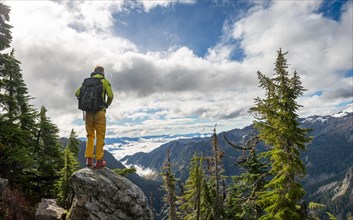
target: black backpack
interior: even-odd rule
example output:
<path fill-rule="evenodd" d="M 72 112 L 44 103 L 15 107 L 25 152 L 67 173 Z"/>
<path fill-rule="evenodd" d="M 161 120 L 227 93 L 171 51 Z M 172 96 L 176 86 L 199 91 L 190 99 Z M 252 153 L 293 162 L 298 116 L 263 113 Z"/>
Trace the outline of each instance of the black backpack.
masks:
<path fill-rule="evenodd" d="M 100 78 L 90 77 L 85 79 L 80 90 L 80 94 L 78 98 L 78 108 L 81 110 L 89 112 L 99 111 L 103 109 L 105 107 L 105 103 L 103 99 L 103 87 L 102 78 Z"/>

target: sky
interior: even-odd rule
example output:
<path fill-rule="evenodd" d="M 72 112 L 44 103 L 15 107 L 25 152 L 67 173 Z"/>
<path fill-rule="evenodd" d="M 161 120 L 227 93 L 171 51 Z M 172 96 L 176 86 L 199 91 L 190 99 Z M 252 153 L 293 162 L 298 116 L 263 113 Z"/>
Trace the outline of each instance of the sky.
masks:
<path fill-rule="evenodd" d="M 73 128 L 81 138 L 85 136 L 85 129 L 81 111 L 77 110 L 77 100 L 73 94 L 98 64 L 105 67 L 106 77 L 111 83 L 115 97 L 113 103 L 107 110 L 107 137 L 136 137 L 148 135 L 198 133 L 211 133 L 216 123 L 218 132 L 250 125 L 254 119 L 248 109 L 254 105 L 254 98 L 263 97 L 263 90 L 258 87 L 257 70 L 270 77 L 274 72 L 274 64 L 278 50 L 288 51 L 286 57 L 290 74 L 297 70 L 306 91 L 297 101 L 303 106 L 298 112 L 300 117 L 337 113 L 353 101 L 353 70 L 352 39 L 353 3 L 349 0 L 303 0 L 262 0 L 172 0 L 78 1 L 14 1 L 4 0 L 4 4 L 11 6 L 10 21 L 13 39 L 11 46 L 15 49 L 15 56 L 21 63 L 22 73 L 30 94 L 34 99 L 30 102 L 36 107 L 45 106 L 51 119 L 60 128 L 60 136 L 67 137 Z"/>

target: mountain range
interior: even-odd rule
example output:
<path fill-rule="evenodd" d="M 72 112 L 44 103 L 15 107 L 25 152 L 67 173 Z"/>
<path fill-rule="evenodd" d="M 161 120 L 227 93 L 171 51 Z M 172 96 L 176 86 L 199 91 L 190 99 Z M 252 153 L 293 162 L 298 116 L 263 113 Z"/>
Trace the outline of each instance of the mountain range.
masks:
<path fill-rule="evenodd" d="M 300 119 L 301 127 L 313 129 L 310 133 L 312 140 L 307 146 L 307 150 L 302 152 L 301 157 L 305 164 L 307 173 L 305 177 L 301 180 L 306 192 L 305 201 L 312 201 L 327 205 L 325 211 L 332 213 L 339 219 L 346 219 L 349 212 L 353 215 L 353 109 L 347 109 L 349 110 L 332 115 L 320 116 L 312 116 Z M 110 147 L 106 152 L 105 157 L 110 168 L 117 168 L 121 169 L 127 166 L 135 165 L 150 169 L 155 171 L 155 178 L 144 178 L 136 174 L 129 174 L 128 178 L 142 189 L 148 198 L 153 193 L 153 206 L 155 210 L 161 210 L 162 204 L 161 179 L 158 174 L 161 173 L 161 168 L 166 158 L 166 152 L 168 148 L 171 153 L 171 160 L 174 165 L 174 171 L 176 176 L 179 180 L 184 181 L 188 175 L 189 164 L 195 152 L 201 155 L 207 156 L 212 154 L 211 145 L 211 136 L 200 135 L 189 135 L 181 137 L 173 137 L 173 140 L 166 143 L 148 152 L 139 152 L 132 155 L 127 155 L 118 161 L 114 155 L 114 148 Z M 219 146 L 224 153 L 223 165 L 225 172 L 224 174 L 228 176 L 240 174 L 242 171 L 236 164 L 237 159 L 241 157 L 243 152 L 230 147 L 226 142 L 224 136 L 232 142 L 239 145 L 243 145 L 250 139 L 258 134 L 251 124 L 241 129 L 235 129 L 218 134 Z M 108 143 L 112 146 L 118 143 L 120 147 L 124 144 L 140 142 L 144 138 L 125 138 L 125 140 L 118 140 L 108 139 Z M 84 166 L 84 142 L 81 142 L 81 149 L 79 157 L 81 162 L 81 166 Z M 257 147 L 258 152 L 266 151 L 266 147 L 260 143 Z M 155 136 L 150 138 L 164 139 L 162 136 Z M 327 219 L 323 214 L 322 219 Z"/>
<path fill-rule="evenodd" d="M 352 176 L 353 164 L 353 113 L 351 109 L 333 115 L 319 116 L 312 116 L 300 119 L 301 127 L 313 129 L 310 133 L 312 140 L 307 146 L 307 150 L 302 152 L 301 157 L 305 164 L 307 173 L 305 177 L 302 179 L 302 183 L 307 193 L 305 197 L 305 201 L 312 201 L 324 204 L 326 205 L 326 210 L 334 214 L 340 219 L 345 219 L 348 213 L 353 214 L 353 180 Z M 133 155 L 125 156 L 121 161 L 128 165 L 137 165 L 154 170 L 159 174 L 168 148 L 171 153 L 171 160 L 175 166 L 175 174 L 177 178 L 183 180 L 187 179 L 189 162 L 194 154 L 196 152 L 205 156 L 212 155 L 210 137 L 202 138 L 180 139 L 164 144 L 148 153 L 140 152 Z M 240 129 L 235 129 L 218 134 L 219 146 L 224 153 L 223 163 L 226 175 L 230 176 L 239 174 L 241 170 L 236 164 L 236 160 L 242 156 L 242 152 L 231 147 L 225 142 L 224 135 L 232 142 L 239 145 L 243 145 L 252 137 L 257 136 L 257 132 L 251 125 Z M 260 152 L 266 149 L 264 145 L 260 143 L 256 149 Z"/>

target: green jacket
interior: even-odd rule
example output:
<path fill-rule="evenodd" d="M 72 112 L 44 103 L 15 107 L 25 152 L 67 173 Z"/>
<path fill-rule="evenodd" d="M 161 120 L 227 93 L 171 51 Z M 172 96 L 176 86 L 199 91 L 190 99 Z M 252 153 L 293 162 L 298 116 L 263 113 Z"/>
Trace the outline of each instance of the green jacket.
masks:
<path fill-rule="evenodd" d="M 103 87 L 103 92 L 102 96 L 104 101 L 107 105 L 108 107 L 111 104 L 114 97 L 113 91 L 112 91 L 110 82 L 105 78 L 104 77 L 103 75 L 99 74 L 95 74 L 91 77 L 100 78 L 102 79 Z M 80 86 L 75 93 L 75 96 L 78 97 L 79 97 L 81 88 Z M 107 96 L 107 100 L 106 98 Z"/>

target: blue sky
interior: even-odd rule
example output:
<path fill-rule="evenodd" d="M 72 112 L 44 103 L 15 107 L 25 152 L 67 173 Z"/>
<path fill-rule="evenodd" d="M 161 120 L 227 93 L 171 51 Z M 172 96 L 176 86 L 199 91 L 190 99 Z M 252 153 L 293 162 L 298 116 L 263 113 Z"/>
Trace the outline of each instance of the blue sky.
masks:
<path fill-rule="evenodd" d="M 137 45 L 142 50 L 146 51 L 150 50 L 154 51 L 167 50 L 172 47 L 179 46 L 186 46 L 192 50 L 197 55 L 201 57 L 206 55 L 208 48 L 216 46 L 223 36 L 223 26 L 230 22 L 240 18 L 241 14 L 247 13 L 246 12 L 252 4 L 248 1 L 227 1 L 223 2 L 211 1 L 198 1 L 193 4 L 176 4 L 166 8 L 162 7 L 156 7 L 147 12 L 140 9 L 133 9 L 123 13 L 117 13 L 113 15 L 115 19 L 114 25 L 115 29 L 115 35 L 127 38 Z"/>
<path fill-rule="evenodd" d="M 247 111 L 254 103 L 253 99 L 263 94 L 258 87 L 257 70 L 271 77 L 276 56 L 276 51 L 280 48 L 288 52 L 289 72 L 298 71 L 304 86 L 308 91 L 297 101 L 304 106 L 298 113 L 302 116 L 331 114 L 346 108 L 353 100 L 352 21 L 353 2 L 348 0 L 324 1 L 281 1 L 175 0 L 153 1 L 134 0 L 127 1 L 5 1 L 11 8 L 11 23 L 13 27 L 13 47 L 21 64 L 23 75 L 36 108 L 45 105 L 53 121 L 58 124 L 62 136 L 66 136 L 73 127 L 81 136 L 85 136 L 84 125 L 73 93 L 96 65 L 104 65 L 107 77 L 111 82 L 115 96 L 113 104 L 107 111 L 109 137 L 124 136 L 137 136 L 182 133 L 212 132 L 215 123 L 220 131 L 243 127 L 250 124 L 254 118 Z"/>
<path fill-rule="evenodd" d="M 335 1 L 330 0 L 326 1 L 323 1 L 318 11 L 316 12 L 320 13 L 324 14 L 322 15 L 330 19 L 332 19 L 336 21 L 339 21 L 341 16 L 342 8 L 349 0 L 341 0 Z"/>
<path fill-rule="evenodd" d="M 130 8 L 128 4 L 125 6 L 130 10 L 120 13 L 113 14 L 114 20 L 115 35 L 128 39 L 138 46 L 142 51 L 156 51 L 167 50 L 172 47 L 179 46 L 186 46 L 192 50 L 198 56 L 202 57 L 206 55 L 209 48 L 216 46 L 221 40 L 225 40 L 223 27 L 237 20 L 241 19 L 254 4 L 250 1 L 239 1 L 229 0 L 225 1 L 209 0 L 203 1 L 198 1 L 193 4 L 176 4 L 166 8 L 162 7 L 156 7 L 147 12 L 138 8 Z M 325 17 L 339 22 L 342 8 L 349 0 L 329 1 L 323 1 L 316 13 L 321 14 Z M 240 60 L 244 58 L 244 54 L 239 52 L 230 58 Z M 231 43 L 237 45 L 237 41 L 233 40 Z"/>

